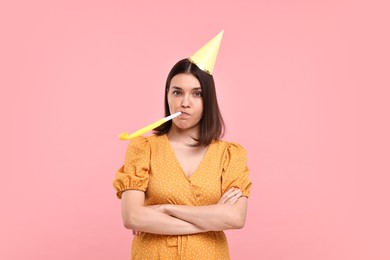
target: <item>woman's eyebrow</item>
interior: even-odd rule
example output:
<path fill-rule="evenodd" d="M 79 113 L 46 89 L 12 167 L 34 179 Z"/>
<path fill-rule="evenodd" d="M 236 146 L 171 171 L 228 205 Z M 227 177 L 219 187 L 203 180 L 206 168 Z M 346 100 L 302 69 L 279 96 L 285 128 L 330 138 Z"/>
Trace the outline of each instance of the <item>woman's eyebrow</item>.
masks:
<path fill-rule="evenodd" d="M 177 86 L 172 86 L 172 89 L 183 90 L 183 89 Z M 195 90 L 202 90 L 201 87 L 195 87 L 197 88 L 193 88 L 192 91 Z"/>

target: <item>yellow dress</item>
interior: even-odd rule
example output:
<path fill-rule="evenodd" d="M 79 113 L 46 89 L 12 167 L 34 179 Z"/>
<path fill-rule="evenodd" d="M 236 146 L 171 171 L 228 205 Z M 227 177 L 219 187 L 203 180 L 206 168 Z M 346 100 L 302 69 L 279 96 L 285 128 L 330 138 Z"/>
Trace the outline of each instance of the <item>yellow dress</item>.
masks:
<path fill-rule="evenodd" d="M 117 196 L 120 200 L 123 191 L 131 189 L 145 191 L 145 205 L 168 204 L 199 206 L 216 204 L 224 192 L 235 186 L 240 188 L 244 196 L 249 197 L 251 182 L 248 178 L 249 171 L 247 167 L 246 151 L 239 145 L 220 140 L 211 142 L 201 162 L 196 170 L 191 176 L 187 177 L 178 161 L 166 135 L 159 136 L 138 137 L 130 141 L 126 154 L 125 164 L 117 171 L 113 184 L 117 192 Z M 142 232 L 133 238 L 132 245 L 132 259 L 170 259 L 216 259 L 220 260 L 229 259 L 228 243 L 224 232 L 220 231 L 207 232 L 189 235 L 161 235 Z"/>

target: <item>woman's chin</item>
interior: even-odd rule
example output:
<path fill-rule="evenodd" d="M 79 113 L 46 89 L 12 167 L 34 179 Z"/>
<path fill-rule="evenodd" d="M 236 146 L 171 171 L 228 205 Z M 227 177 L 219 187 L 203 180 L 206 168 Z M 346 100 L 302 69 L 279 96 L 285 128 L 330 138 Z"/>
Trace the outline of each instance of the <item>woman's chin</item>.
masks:
<path fill-rule="evenodd" d="M 175 124 L 175 128 L 176 126 L 177 130 L 182 131 L 192 130 L 196 128 L 197 126 L 197 125 L 182 123 L 178 123 L 180 124 Z"/>

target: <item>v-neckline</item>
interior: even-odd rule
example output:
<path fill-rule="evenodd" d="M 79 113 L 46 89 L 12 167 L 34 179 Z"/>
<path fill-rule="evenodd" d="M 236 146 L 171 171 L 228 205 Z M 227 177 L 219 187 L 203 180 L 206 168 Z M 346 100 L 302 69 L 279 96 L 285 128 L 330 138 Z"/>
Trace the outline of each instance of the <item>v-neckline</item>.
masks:
<path fill-rule="evenodd" d="M 167 135 L 165 134 L 164 133 L 165 138 L 171 154 L 176 162 L 177 165 L 181 171 L 184 177 L 188 180 L 189 180 L 197 173 L 204 163 L 208 154 L 211 149 L 210 148 L 214 141 L 212 141 L 212 143 L 208 145 L 207 149 L 203 156 L 203 157 L 197 167 L 192 173 L 190 176 L 187 176 L 187 175 L 179 161 L 173 148 Z"/>

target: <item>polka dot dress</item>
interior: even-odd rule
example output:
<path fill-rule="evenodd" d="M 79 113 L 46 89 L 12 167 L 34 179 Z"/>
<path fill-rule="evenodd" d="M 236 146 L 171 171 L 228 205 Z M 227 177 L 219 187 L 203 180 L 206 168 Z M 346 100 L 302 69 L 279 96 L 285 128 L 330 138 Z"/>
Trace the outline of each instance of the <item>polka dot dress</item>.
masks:
<path fill-rule="evenodd" d="M 191 176 L 187 177 L 178 161 L 166 135 L 161 136 L 139 137 L 132 140 L 127 148 L 125 163 L 117 172 L 113 184 L 117 192 L 117 197 L 121 198 L 122 192 L 131 189 L 145 191 L 145 205 L 166 204 L 201 206 L 216 204 L 224 192 L 234 186 L 238 187 L 242 190 L 243 196 L 249 197 L 250 193 L 251 182 L 248 178 L 246 151 L 239 144 L 218 140 L 211 143 L 197 169 Z M 209 232 L 187 235 L 160 235 L 142 232 L 133 238 L 132 247 L 132 259 L 171 259 L 216 259 L 220 260 L 229 259 L 228 243 L 223 231 Z"/>

